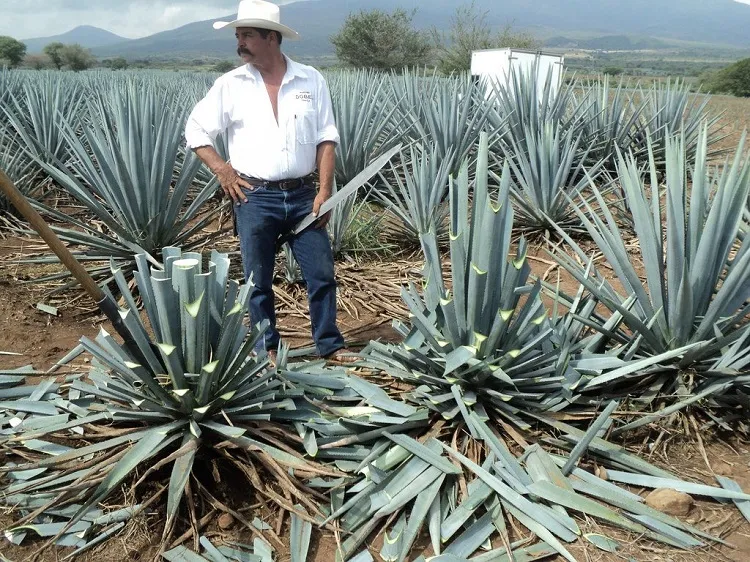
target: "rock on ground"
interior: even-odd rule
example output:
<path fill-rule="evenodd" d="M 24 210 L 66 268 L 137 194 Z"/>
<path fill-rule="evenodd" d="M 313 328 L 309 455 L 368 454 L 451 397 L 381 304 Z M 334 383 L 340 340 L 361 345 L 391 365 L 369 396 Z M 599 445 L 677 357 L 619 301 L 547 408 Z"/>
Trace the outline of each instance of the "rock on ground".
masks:
<path fill-rule="evenodd" d="M 666 514 L 674 516 L 684 516 L 688 515 L 694 502 L 693 498 L 688 494 L 670 489 L 660 488 L 653 491 L 648 494 L 645 499 L 645 504 Z"/>

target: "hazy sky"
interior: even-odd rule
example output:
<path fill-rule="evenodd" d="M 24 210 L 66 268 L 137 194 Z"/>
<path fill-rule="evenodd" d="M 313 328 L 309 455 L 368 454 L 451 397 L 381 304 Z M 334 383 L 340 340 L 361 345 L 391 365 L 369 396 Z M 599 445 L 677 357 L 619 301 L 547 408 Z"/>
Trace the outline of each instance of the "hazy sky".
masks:
<path fill-rule="evenodd" d="M 9 35 L 18 39 L 53 36 L 66 32 L 79 25 L 92 25 L 128 38 L 138 38 L 196 21 L 222 17 L 237 11 L 238 0 L 38 0 L 0 0 L 0 36 Z M 284 0 L 274 2 L 283 5 Z"/>
<path fill-rule="evenodd" d="M 66 32 L 79 25 L 92 25 L 128 38 L 138 38 L 196 21 L 219 18 L 236 11 L 239 0 L 32 0 L 0 0 L 0 35 L 9 35 L 18 39 L 53 36 Z M 280 5 L 296 0 L 274 0 Z M 749 5 L 750 0 L 735 0 Z"/>

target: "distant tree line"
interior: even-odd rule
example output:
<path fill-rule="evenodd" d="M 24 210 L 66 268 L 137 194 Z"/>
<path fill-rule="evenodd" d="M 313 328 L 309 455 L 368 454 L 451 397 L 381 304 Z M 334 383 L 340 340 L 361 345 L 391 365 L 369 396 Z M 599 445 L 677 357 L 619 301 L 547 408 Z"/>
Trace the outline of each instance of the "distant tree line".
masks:
<path fill-rule="evenodd" d="M 425 32 L 412 28 L 414 12 L 408 13 L 400 8 L 390 13 L 375 9 L 349 15 L 338 33 L 331 37 L 338 59 L 349 66 L 374 68 L 381 70 L 399 70 L 407 67 L 433 65 L 445 74 L 470 69 L 472 51 L 495 48 L 514 48 L 539 49 L 540 43 L 529 34 L 514 31 L 509 24 L 502 31 L 494 31 L 486 24 L 488 12 L 479 12 L 473 3 L 457 8 L 448 31 L 433 28 Z"/>
<path fill-rule="evenodd" d="M 723 69 L 709 75 L 703 85 L 703 89 L 712 93 L 721 93 L 730 94 L 735 96 L 750 97 L 750 58 L 745 58 Z"/>
<path fill-rule="evenodd" d="M 78 71 L 85 70 L 97 65 L 97 59 L 90 51 L 79 44 L 64 44 L 60 42 L 51 42 L 44 47 L 42 54 L 26 54 L 27 48 L 23 42 L 8 36 L 0 36 L 0 67 L 5 66 L 12 68 L 22 66 L 38 70 L 50 68 Z M 111 60 L 111 68 L 127 68 L 127 62 L 123 57 Z"/>

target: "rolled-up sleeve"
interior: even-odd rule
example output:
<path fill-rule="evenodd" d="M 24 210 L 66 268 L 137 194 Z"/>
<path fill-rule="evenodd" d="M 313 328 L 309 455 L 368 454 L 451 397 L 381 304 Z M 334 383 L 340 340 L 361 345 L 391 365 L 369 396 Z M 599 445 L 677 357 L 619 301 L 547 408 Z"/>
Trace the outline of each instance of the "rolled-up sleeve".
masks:
<path fill-rule="evenodd" d="M 327 141 L 331 141 L 338 144 L 340 140 L 339 133 L 335 123 L 333 110 L 330 93 L 324 78 L 320 74 L 318 77 L 318 98 L 320 105 L 318 113 L 318 128 L 317 144 Z"/>
<path fill-rule="evenodd" d="M 186 143 L 188 148 L 193 149 L 203 146 L 214 146 L 214 142 L 218 134 L 226 130 L 229 122 L 228 115 L 228 109 L 225 105 L 222 85 L 217 81 L 202 100 L 198 102 L 188 117 L 185 130 Z"/>

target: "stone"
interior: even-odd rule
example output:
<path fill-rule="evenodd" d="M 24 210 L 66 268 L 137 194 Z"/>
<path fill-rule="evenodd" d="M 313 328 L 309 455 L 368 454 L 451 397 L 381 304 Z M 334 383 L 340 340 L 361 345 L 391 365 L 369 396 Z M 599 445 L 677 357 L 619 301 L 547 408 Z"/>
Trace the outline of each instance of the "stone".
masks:
<path fill-rule="evenodd" d="M 235 522 L 234 518 L 231 514 L 227 513 L 223 513 L 218 520 L 218 525 L 221 530 L 228 530 L 232 528 Z"/>
<path fill-rule="evenodd" d="M 694 501 L 690 495 L 670 489 L 660 488 L 651 492 L 646 496 L 645 501 L 646 505 L 672 516 L 687 516 L 692 508 Z"/>
<path fill-rule="evenodd" d="M 604 480 L 609 480 L 608 474 L 606 468 L 602 466 L 597 466 L 595 469 L 595 475 L 601 479 Z"/>

